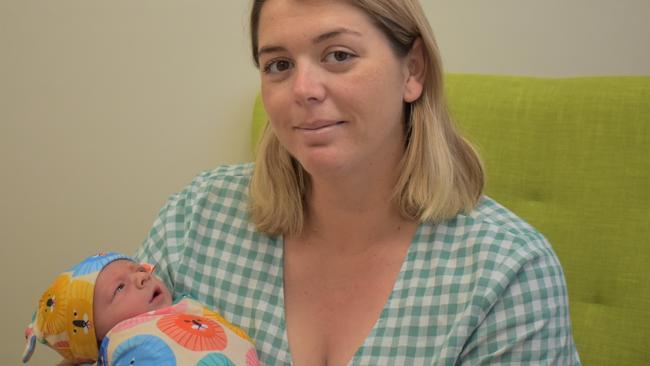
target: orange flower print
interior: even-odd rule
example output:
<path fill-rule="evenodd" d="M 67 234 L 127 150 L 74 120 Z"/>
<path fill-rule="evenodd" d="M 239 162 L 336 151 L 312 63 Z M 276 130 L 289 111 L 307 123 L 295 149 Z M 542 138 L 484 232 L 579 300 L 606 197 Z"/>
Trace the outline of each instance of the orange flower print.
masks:
<path fill-rule="evenodd" d="M 205 351 L 222 350 L 226 348 L 227 344 L 227 337 L 223 328 L 215 321 L 206 317 L 184 314 L 173 314 L 161 317 L 157 323 L 157 327 L 164 333 L 180 345 L 188 349 L 195 351 Z"/>
<path fill-rule="evenodd" d="M 234 333 L 247 341 L 252 342 L 251 338 L 241 329 L 233 325 L 218 313 L 210 310 L 206 308 L 203 308 L 203 312 L 204 316 L 211 318 L 223 325 Z"/>
<path fill-rule="evenodd" d="M 60 275 L 50 287 L 43 294 L 39 301 L 39 307 L 36 322 L 36 327 L 44 334 L 48 335 L 61 333 L 65 328 L 65 317 L 67 300 L 64 294 L 70 280 L 70 275 Z"/>
<path fill-rule="evenodd" d="M 246 366 L 261 366 L 261 364 L 258 358 L 255 348 L 252 348 L 247 352 L 246 357 Z"/>

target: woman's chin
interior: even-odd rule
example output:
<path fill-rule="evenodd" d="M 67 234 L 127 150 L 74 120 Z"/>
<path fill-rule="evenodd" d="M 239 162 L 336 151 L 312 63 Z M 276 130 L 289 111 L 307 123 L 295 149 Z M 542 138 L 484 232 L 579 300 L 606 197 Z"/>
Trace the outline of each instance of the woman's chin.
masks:
<path fill-rule="evenodd" d="M 325 178 L 329 176 L 337 176 L 345 172 L 349 165 L 348 163 L 350 159 L 346 159 L 340 156 L 340 154 L 325 154 L 322 153 L 318 154 L 313 154 L 300 161 L 303 167 L 311 177 L 317 179 L 320 177 Z"/>

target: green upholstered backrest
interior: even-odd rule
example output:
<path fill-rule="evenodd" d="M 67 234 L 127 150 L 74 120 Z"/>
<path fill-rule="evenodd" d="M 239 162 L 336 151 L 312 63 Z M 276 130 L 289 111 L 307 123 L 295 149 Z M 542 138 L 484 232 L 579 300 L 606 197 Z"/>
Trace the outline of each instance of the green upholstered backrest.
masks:
<path fill-rule="evenodd" d="M 255 151 L 255 148 L 261 137 L 263 131 L 266 126 L 267 122 L 267 117 L 261 100 L 261 96 L 258 94 L 255 100 L 253 111 L 252 127 L 251 132 L 251 146 L 253 151 Z"/>
<path fill-rule="evenodd" d="M 650 77 L 615 77 L 552 79 L 466 75 L 447 75 L 446 88 L 451 111 L 462 132 L 478 146 L 487 166 L 488 178 L 486 193 L 516 212 L 545 234 L 560 258 L 567 278 L 574 335 L 584 365 L 641 365 L 650 361 Z"/>
<path fill-rule="evenodd" d="M 605 77 L 556 79 L 458 74 L 446 76 L 446 92 L 451 111 L 460 129 L 478 148 L 486 164 L 488 178 L 486 193 L 519 214 L 546 235 L 560 258 L 567 279 L 574 336 L 584 365 L 640 365 L 650 363 L 650 77 Z M 253 144 L 265 124 L 266 118 L 259 99 L 255 107 Z"/>

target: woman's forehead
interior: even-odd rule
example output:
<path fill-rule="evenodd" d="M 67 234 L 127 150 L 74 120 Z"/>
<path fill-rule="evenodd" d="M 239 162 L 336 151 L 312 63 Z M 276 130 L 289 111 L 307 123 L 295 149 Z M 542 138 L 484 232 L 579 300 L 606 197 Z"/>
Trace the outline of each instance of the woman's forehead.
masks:
<path fill-rule="evenodd" d="M 269 44 L 279 43 L 301 39 L 312 40 L 320 35 L 342 29 L 348 30 L 354 33 L 362 34 L 370 28 L 374 28 L 373 24 L 364 12 L 345 1 L 310 1 L 288 0 L 271 0 L 266 3 L 262 9 L 258 30 L 259 48 Z"/>

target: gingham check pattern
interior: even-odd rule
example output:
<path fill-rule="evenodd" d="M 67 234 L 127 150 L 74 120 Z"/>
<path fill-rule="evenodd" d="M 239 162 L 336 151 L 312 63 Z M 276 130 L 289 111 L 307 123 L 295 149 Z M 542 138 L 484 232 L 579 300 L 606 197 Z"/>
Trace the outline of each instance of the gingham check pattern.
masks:
<path fill-rule="evenodd" d="M 371 333 L 351 360 L 350 365 L 576 365 L 580 364 L 571 333 L 566 288 L 561 268 L 555 255 L 543 236 L 509 211 L 488 198 L 483 198 L 474 211 L 437 225 L 424 223 L 418 228 L 391 295 Z M 229 320 L 245 329 L 255 341 L 261 361 L 266 365 L 291 365 L 283 311 L 283 242 L 281 237 L 269 237 L 258 233 L 249 221 L 247 211 L 248 188 L 252 164 L 220 167 L 200 175 L 182 192 L 172 196 L 156 220 L 148 238 L 135 255 L 139 259 L 157 264 L 159 274 L 177 296 L 187 294 L 222 313 Z"/>

